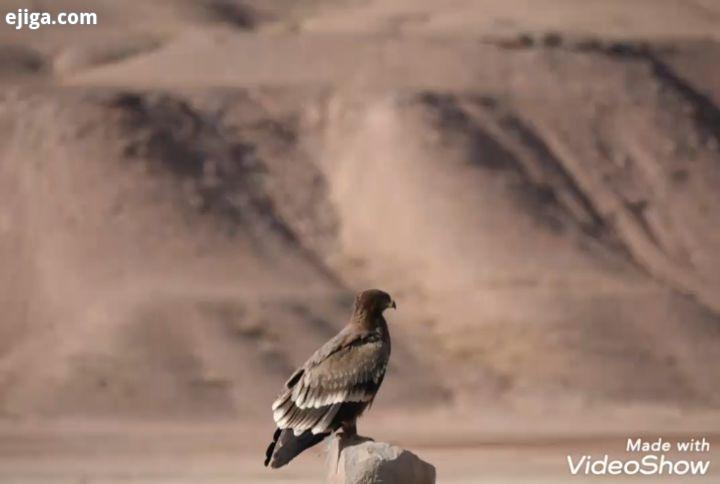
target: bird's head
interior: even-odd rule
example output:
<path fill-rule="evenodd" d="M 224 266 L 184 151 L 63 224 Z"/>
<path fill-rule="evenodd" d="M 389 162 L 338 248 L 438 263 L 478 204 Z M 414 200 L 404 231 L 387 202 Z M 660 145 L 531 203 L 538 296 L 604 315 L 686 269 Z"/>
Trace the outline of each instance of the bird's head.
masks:
<path fill-rule="evenodd" d="M 362 314 L 366 316 L 378 316 L 382 315 L 383 311 L 389 308 L 396 309 L 396 304 L 389 294 L 383 291 L 376 289 L 369 289 L 358 294 L 355 300 L 355 306 L 354 310 L 356 314 Z"/>

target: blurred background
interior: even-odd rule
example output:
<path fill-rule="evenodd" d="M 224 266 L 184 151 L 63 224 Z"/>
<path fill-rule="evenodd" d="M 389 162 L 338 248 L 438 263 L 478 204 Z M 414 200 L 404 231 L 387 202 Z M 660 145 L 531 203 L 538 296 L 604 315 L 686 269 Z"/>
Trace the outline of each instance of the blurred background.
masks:
<path fill-rule="evenodd" d="M 322 482 L 323 445 L 278 472 L 262 468 L 263 453 L 274 429 L 269 406 L 291 371 L 346 323 L 355 291 L 374 286 L 392 293 L 400 309 L 389 315 L 394 351 L 388 376 L 373 409 L 360 421 L 360 432 L 411 449 L 437 466 L 440 483 L 560 482 L 570 478 L 565 455 L 622 453 L 628 436 L 715 437 L 720 433 L 720 7 L 716 0 L 245 0 L 25 0 L 1 0 L 0 12 L 96 12 L 97 26 L 46 26 L 34 31 L 0 24 L 0 481 L 4 483 L 187 483 Z M 692 482 L 720 482 L 717 469 L 712 475 Z"/>

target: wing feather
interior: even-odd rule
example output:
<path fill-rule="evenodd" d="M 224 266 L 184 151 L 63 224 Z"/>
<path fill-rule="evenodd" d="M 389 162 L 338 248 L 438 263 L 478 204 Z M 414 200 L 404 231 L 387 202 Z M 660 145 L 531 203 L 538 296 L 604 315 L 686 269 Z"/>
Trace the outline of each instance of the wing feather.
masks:
<path fill-rule="evenodd" d="M 301 368 L 296 371 L 286 384 L 288 390 L 273 403 L 273 417 L 278 427 L 282 429 L 291 428 L 297 436 L 310 428 L 316 434 L 327 432 L 343 403 L 352 402 L 370 404 L 374 398 L 385 370 L 389 357 L 390 349 L 379 333 L 352 331 L 346 328 L 314 354 Z"/>
<path fill-rule="evenodd" d="M 290 391 L 286 391 L 277 399 L 275 401 L 272 406 L 272 410 L 274 411 L 282 407 L 289 401 L 291 396 L 291 392 Z"/>
<path fill-rule="evenodd" d="M 338 403 L 330 406 L 326 412 L 317 423 L 313 426 L 311 430 L 313 434 L 319 434 L 324 433 L 330 430 L 330 426 L 333 420 L 337 414 L 342 404 Z"/>

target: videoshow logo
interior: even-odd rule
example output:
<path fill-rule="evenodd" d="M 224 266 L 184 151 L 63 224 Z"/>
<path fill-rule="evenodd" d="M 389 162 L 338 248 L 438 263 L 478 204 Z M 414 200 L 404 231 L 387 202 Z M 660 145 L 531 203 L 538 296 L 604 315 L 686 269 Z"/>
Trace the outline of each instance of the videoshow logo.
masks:
<path fill-rule="evenodd" d="M 598 458 L 591 455 L 585 455 L 574 457 L 568 454 L 567 459 L 569 470 L 572 475 L 593 475 L 604 476 L 611 475 L 678 476 L 702 476 L 707 474 L 710 466 L 710 459 L 676 459 L 668 457 L 667 453 L 674 450 L 681 454 L 697 454 L 710 452 L 710 443 L 706 438 L 675 442 L 674 445 L 660 438 L 654 441 L 645 441 L 639 438 L 635 439 L 629 438 L 625 450 L 629 452 L 646 454 L 637 458 L 623 459 L 611 459 L 607 453 Z"/>

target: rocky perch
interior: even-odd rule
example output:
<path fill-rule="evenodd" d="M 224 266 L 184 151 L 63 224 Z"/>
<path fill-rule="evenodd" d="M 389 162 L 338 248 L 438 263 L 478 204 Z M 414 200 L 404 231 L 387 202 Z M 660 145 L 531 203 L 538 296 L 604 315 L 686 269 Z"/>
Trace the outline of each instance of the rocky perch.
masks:
<path fill-rule="evenodd" d="M 328 484 L 434 484 L 436 477 L 435 467 L 421 459 L 411 452 L 389 444 L 377 442 L 364 437 L 356 436 L 352 437 L 333 437 L 328 453 Z"/>

